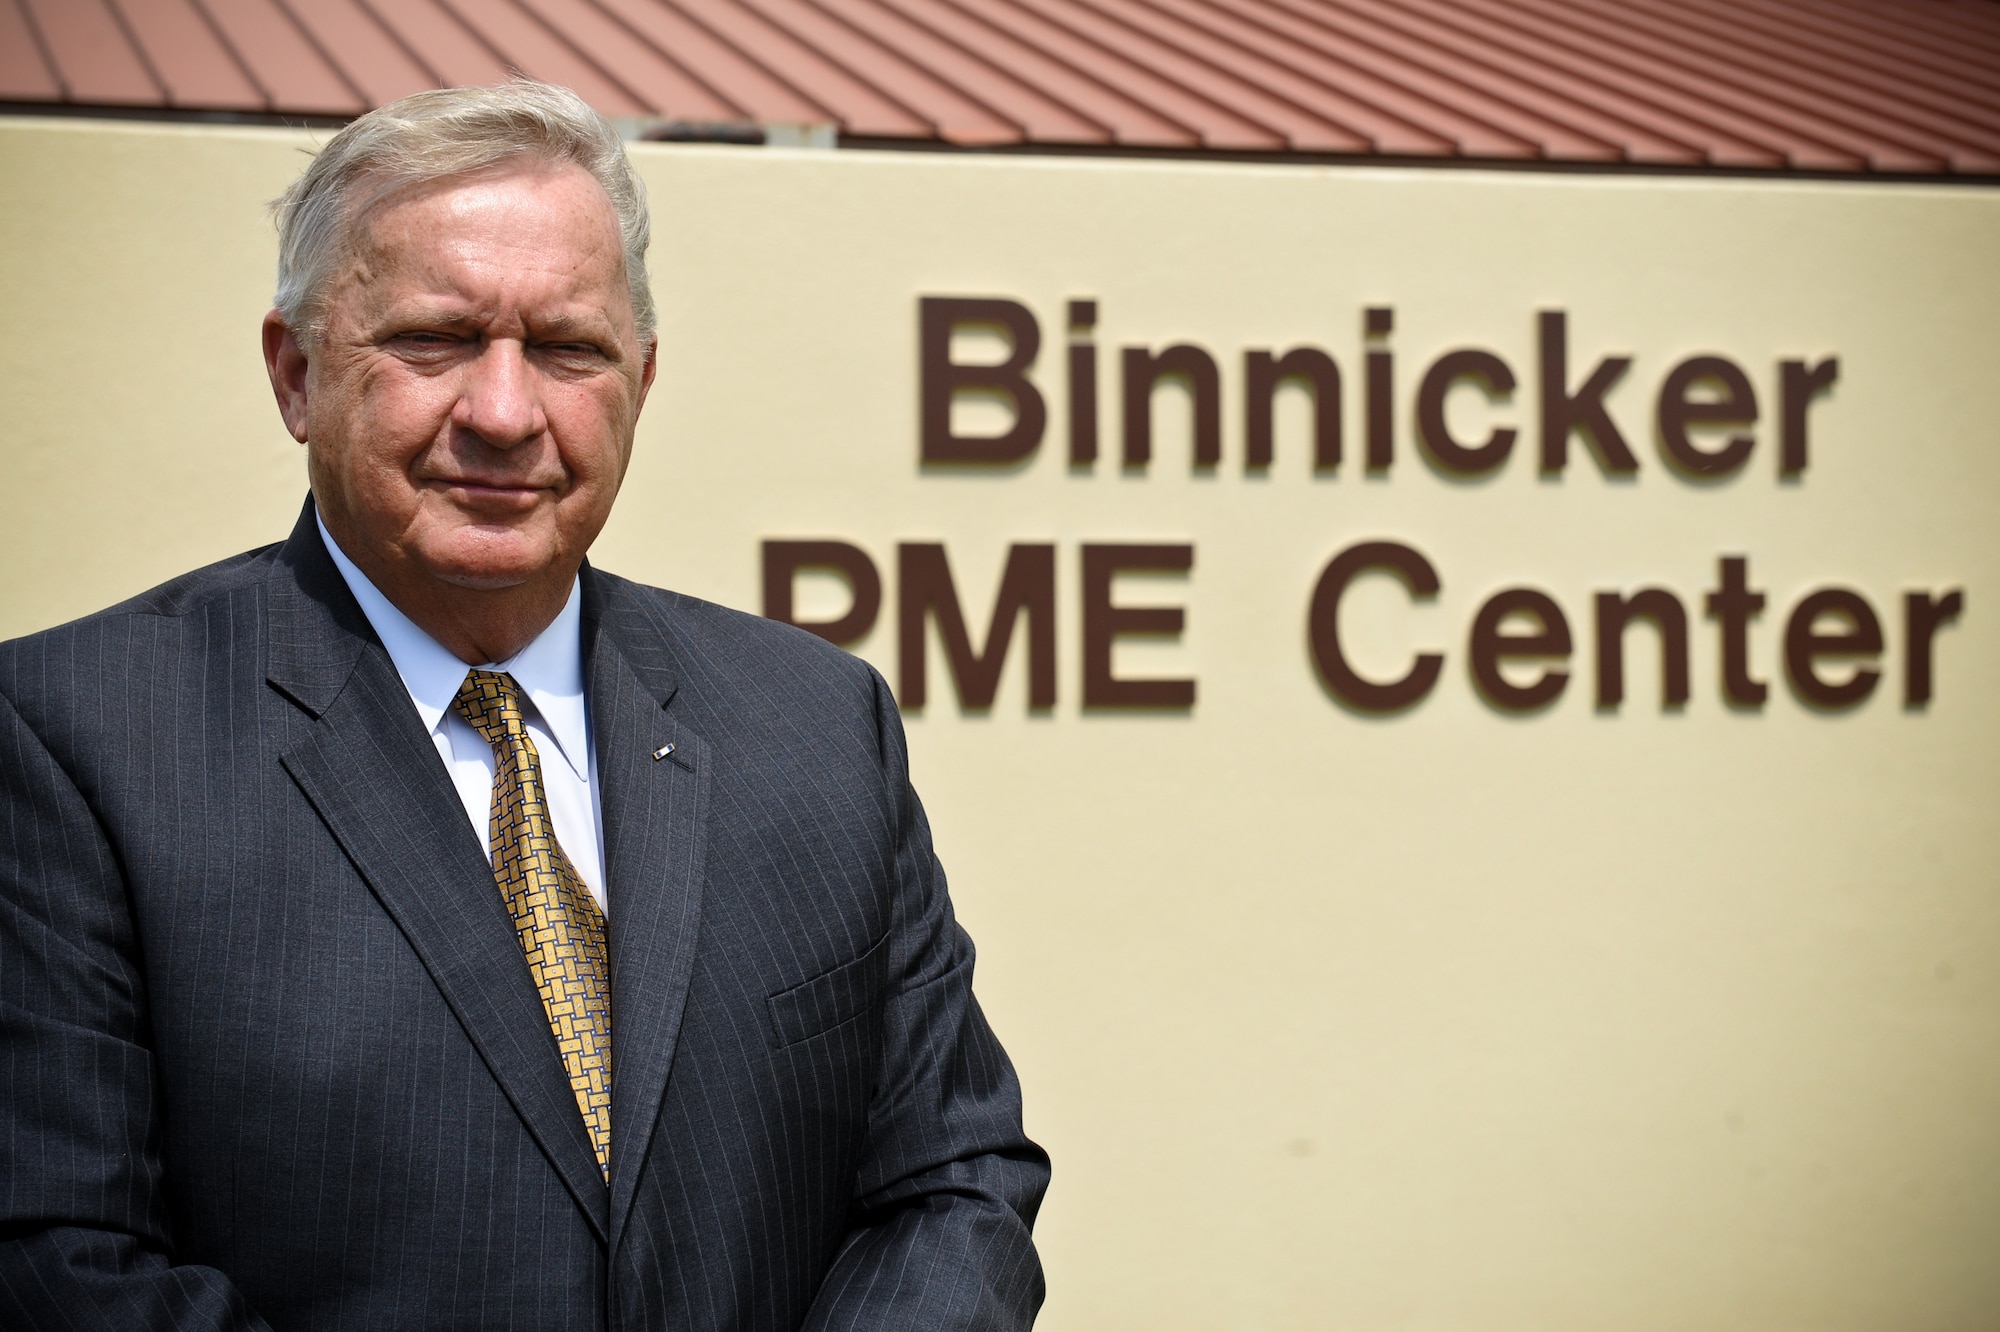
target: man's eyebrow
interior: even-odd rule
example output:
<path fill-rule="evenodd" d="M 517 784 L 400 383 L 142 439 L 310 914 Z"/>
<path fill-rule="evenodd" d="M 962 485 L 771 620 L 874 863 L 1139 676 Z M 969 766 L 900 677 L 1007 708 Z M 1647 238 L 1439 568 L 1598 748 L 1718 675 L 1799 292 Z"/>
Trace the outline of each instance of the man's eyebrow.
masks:
<path fill-rule="evenodd" d="M 609 320 L 594 313 L 553 313 L 534 319 L 530 326 L 530 335 L 538 339 L 559 339 L 578 338 L 600 341 L 614 339 L 615 335 Z M 399 328 L 456 331 L 479 327 L 483 321 L 478 311 L 464 307 L 427 307 L 406 311 L 389 321 Z"/>
<path fill-rule="evenodd" d="M 579 336 L 600 339 L 611 336 L 612 330 L 608 320 L 596 315 L 555 313 L 533 320 L 532 329 L 535 336 L 561 338 Z"/>
<path fill-rule="evenodd" d="M 425 307 L 395 313 L 388 322 L 407 328 L 458 329 L 477 323 L 475 313 L 469 309 L 458 307 Z"/>

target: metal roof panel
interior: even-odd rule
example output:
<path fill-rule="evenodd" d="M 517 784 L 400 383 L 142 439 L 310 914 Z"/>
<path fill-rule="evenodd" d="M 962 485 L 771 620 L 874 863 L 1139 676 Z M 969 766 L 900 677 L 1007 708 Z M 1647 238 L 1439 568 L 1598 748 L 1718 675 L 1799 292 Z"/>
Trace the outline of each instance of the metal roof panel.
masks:
<path fill-rule="evenodd" d="M 744 0 L 746 7 L 791 32 L 824 57 L 848 70 L 855 78 L 915 116 L 930 133 L 951 142 L 981 144 L 1017 142 L 1022 138 L 1020 128 L 965 94 L 938 75 L 906 59 L 814 0 Z"/>
<path fill-rule="evenodd" d="M 1802 135 L 1774 122 L 1769 109 L 1757 95 L 1731 96 L 1737 90 L 1664 63 L 1650 46 L 1626 44 L 1616 32 L 1608 38 L 1581 25 L 1578 20 L 1588 7 L 1584 0 L 1563 9 L 1537 7 L 1532 0 L 1456 0 L 1463 8 L 1479 14 L 1492 23 L 1519 23 L 1535 34 L 1540 43 L 1566 50 L 1647 99 L 1682 116 L 1692 129 L 1712 128 L 1787 165 L 1817 170 L 1862 170 L 1868 165 L 1865 155 L 1839 151 L 1810 133 Z M 1710 152 L 1711 161 L 1727 161 Z"/>
<path fill-rule="evenodd" d="M 270 95 L 274 104 L 291 106 L 308 113 L 357 115 L 369 108 L 370 103 L 319 50 L 275 0 L 202 0 L 210 21 L 255 82 Z M 282 101 L 276 94 L 284 89 Z"/>
<path fill-rule="evenodd" d="M 26 15 L 54 62 L 67 100 L 108 105 L 166 105 L 166 94 L 128 38 L 122 24 L 102 0 L 25 0 Z"/>
<path fill-rule="evenodd" d="M 1108 16 L 1083 0 L 1009 0 L 1016 12 L 1038 19 L 1055 50 L 1068 46 L 1075 56 L 1090 52 L 1103 75 L 1121 65 L 1151 84 L 1172 118 L 1191 130 L 1206 147 L 1275 151 L 1288 147 L 1286 130 L 1306 120 L 1295 108 L 1241 85 L 1234 79 L 1119 16 Z"/>
<path fill-rule="evenodd" d="M 1137 124 L 1106 117 L 1116 142 L 1132 146 L 1186 148 L 1200 147 L 1200 138 L 1193 125 L 1204 112 L 1198 104 L 1186 104 L 1182 90 L 1089 41 L 1079 41 L 1061 27 L 1009 0 L 944 0 L 969 14 L 978 9 L 983 22 L 1010 35 L 1021 49 L 1034 52 L 1065 82 L 1058 85 L 1073 101 L 1081 103 L 1095 91 L 1111 105 L 1123 104 L 1141 109 L 1143 116 Z"/>
<path fill-rule="evenodd" d="M 713 121 L 740 119 L 743 113 L 600 7 L 589 0 L 517 0 L 520 4 L 624 90 L 650 115 Z"/>
<path fill-rule="evenodd" d="M 1445 139 L 1450 154 L 1500 158 L 1523 158 L 1537 155 L 1537 136 L 1546 129 L 1541 123 L 1524 123 L 1516 110 L 1487 98 L 1467 95 L 1467 90 L 1454 80 L 1385 52 L 1379 42 L 1370 42 L 1365 26 L 1357 30 L 1353 16 L 1316 0 L 1296 4 L 1283 0 L 1251 0 L 1265 23 L 1302 49 L 1333 63 L 1330 76 Z M 1604 157 L 1602 142 L 1591 143 L 1589 156 Z"/>
<path fill-rule="evenodd" d="M 835 125 L 848 141 L 1371 157 L 1924 175 L 2000 175 L 2000 5 L 1990 0 L 0 0 L 0 101 L 347 114 L 427 85 L 498 83 L 515 70 L 568 85 L 612 117 Z"/>
<path fill-rule="evenodd" d="M 398 39 L 355 0 L 281 0 L 293 21 L 360 92 L 370 105 L 379 105 L 438 84 L 438 76 L 421 64 Z"/>
<path fill-rule="evenodd" d="M 928 136 L 932 131 L 928 123 L 781 24 L 735 0 L 670 0 L 672 8 L 698 23 L 810 103 L 825 109 L 829 117 L 849 132 L 887 136 Z M 768 119 L 787 120 L 788 116 L 776 115 Z"/>
<path fill-rule="evenodd" d="M 1634 162 L 1696 164 L 1703 161 L 1702 151 L 1684 126 L 1618 89 L 1599 83 L 1588 68 L 1565 67 L 1559 51 L 1511 32 L 1470 24 L 1449 4 L 1430 5 L 1421 0 L 1359 4 L 1354 8 L 1384 29 L 1423 43 L 1435 61 L 1454 61 L 1446 66 L 1461 87 L 1518 107 L 1541 118 L 1584 130 L 1603 142 L 1615 145 L 1626 159 Z"/>
<path fill-rule="evenodd" d="M 1734 24 L 1742 44 L 1773 61 L 1788 61 L 1850 91 L 1857 102 L 1868 106 L 1873 98 L 1914 110 L 1926 110 L 1969 125 L 1989 138 L 2000 137 L 2000 73 L 1987 69 L 1984 79 L 1937 71 L 1922 52 L 1890 56 L 1879 43 L 1855 41 L 1848 32 L 1818 30 L 1787 19 L 1784 6 L 1771 0 L 1747 0 L 1739 6 L 1720 6 L 1706 0 L 1692 0 L 1688 8 Z"/>
<path fill-rule="evenodd" d="M 977 52 L 1070 113 L 1080 125 L 1073 136 L 1053 142 L 1088 143 L 1132 143 L 1174 139 L 1187 142 L 1185 130 L 1139 102 L 1089 77 L 1073 64 L 1026 39 L 995 8 L 976 0 L 877 0 L 927 26 L 965 49 Z"/>
<path fill-rule="evenodd" d="M 935 5 L 898 6 L 873 0 L 819 0 L 820 5 L 862 34 L 920 67 L 934 72 L 1001 119 L 1016 127 L 1024 139 L 1040 142 L 1101 142 L 1105 130 L 1039 88 L 1012 75 L 975 48 L 974 41 L 967 41 L 967 27 L 954 12 Z"/>
<path fill-rule="evenodd" d="M 0 98 L 26 102 L 57 102 L 63 97 L 63 89 L 42 52 L 41 44 L 19 6 L 19 0 L 0 0 Z"/>
<path fill-rule="evenodd" d="M 594 0 L 598 5 L 653 49 L 708 88 L 729 109 L 729 119 L 811 123 L 829 120 L 826 110 L 800 94 L 738 48 L 686 14 L 660 0 Z"/>
<path fill-rule="evenodd" d="M 506 62 L 508 70 L 569 87 L 608 117 L 637 118 L 648 116 L 650 110 L 596 63 L 516 0 L 441 0 L 442 4 Z"/>
<path fill-rule="evenodd" d="M 1377 151 L 1385 141 L 1422 141 L 1430 137 L 1412 123 L 1379 106 L 1380 99 L 1357 95 L 1355 72 L 1328 61 L 1322 54 L 1300 47 L 1241 9 L 1213 0 L 1106 0 L 1107 5 L 1139 21 L 1148 11 L 1167 20 L 1163 30 L 1185 50 L 1200 53 L 1215 69 L 1254 86 L 1260 86 L 1333 132 L 1315 134 L 1309 142 L 1293 134 L 1293 147 L 1349 152 Z"/>
<path fill-rule="evenodd" d="M 174 105 L 262 111 L 269 105 L 264 92 L 254 84 L 205 16 L 196 10 L 191 0 L 111 0 L 136 42 L 147 53 L 151 67 L 165 86 L 169 101 Z"/>
<path fill-rule="evenodd" d="M 1750 78 L 1740 83 L 1727 78 L 1727 69 L 1737 61 L 1737 48 L 1726 48 L 1702 33 L 1702 25 L 1690 25 L 1684 40 L 1665 42 L 1659 21 L 1623 0 L 1615 6 L 1581 0 L 1513 0 L 1554 22 L 1559 12 L 1578 35 L 1601 44 L 1607 52 L 1620 51 L 1624 63 L 1661 82 L 1671 82 L 1794 137 L 1800 145 L 1814 144 L 1896 170 L 1935 170 L 1943 164 L 1938 154 L 1916 154 L 1889 134 L 1879 115 L 1856 125 L 1841 102 L 1803 90 L 1791 81 L 1792 61 L 1768 61 L 1746 72 Z"/>
<path fill-rule="evenodd" d="M 473 30 L 435 0 L 358 0 L 359 4 L 433 75 L 439 86 L 497 84 L 510 76 L 505 60 Z"/>

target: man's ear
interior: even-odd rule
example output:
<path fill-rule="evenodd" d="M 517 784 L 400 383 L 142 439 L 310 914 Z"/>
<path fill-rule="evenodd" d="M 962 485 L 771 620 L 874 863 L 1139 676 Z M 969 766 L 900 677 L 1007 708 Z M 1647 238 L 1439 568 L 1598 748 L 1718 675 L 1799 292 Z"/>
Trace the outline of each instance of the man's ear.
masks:
<path fill-rule="evenodd" d="M 301 443 L 307 442 L 307 388 L 308 360 L 300 341 L 281 313 L 275 307 L 265 315 L 262 327 L 262 341 L 264 357 L 276 401 L 289 432 Z"/>
<path fill-rule="evenodd" d="M 638 406 L 642 409 L 656 374 L 657 367 L 658 337 L 655 335 L 647 339 L 643 349 L 642 374 Z"/>

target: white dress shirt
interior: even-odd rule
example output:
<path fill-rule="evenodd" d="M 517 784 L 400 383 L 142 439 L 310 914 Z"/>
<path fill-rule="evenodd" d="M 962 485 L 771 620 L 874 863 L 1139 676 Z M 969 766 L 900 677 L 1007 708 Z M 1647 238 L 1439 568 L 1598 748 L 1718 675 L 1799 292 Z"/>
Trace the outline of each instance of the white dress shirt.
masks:
<path fill-rule="evenodd" d="M 580 581 L 553 623 L 510 660 L 478 668 L 512 675 L 524 696 L 524 720 L 539 757 L 543 783 L 556 838 L 600 908 L 608 911 L 602 860 L 602 827 L 581 654 Z M 490 814 L 495 761 L 491 744 L 450 707 L 470 668 L 397 609 L 347 557 L 321 522 L 318 531 L 336 565 L 391 658 L 457 790 L 467 816 L 491 859 Z"/>

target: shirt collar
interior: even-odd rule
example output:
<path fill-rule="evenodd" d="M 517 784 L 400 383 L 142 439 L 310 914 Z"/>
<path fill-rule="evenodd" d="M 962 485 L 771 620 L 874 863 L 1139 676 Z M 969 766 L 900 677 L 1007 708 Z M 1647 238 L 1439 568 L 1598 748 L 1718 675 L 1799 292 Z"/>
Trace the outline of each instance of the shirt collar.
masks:
<path fill-rule="evenodd" d="M 578 779 L 588 783 L 588 726 L 581 652 L 581 581 L 574 583 L 562 610 L 545 630 L 508 661 L 479 667 L 512 675 Z M 316 525 L 325 547 L 390 656 L 427 730 L 437 732 L 467 674 L 468 666 L 407 617 L 350 560 L 315 514 Z"/>

